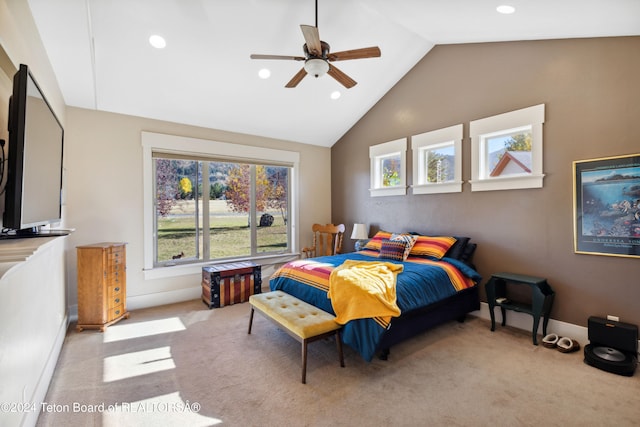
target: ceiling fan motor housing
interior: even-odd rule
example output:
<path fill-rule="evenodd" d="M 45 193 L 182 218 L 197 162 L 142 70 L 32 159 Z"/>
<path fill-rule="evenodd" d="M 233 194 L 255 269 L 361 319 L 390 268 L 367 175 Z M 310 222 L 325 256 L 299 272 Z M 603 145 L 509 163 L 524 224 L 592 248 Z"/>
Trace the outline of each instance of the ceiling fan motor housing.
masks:
<path fill-rule="evenodd" d="M 319 58 L 327 60 L 327 57 L 329 53 L 330 49 L 330 45 L 324 41 L 320 41 L 322 51 L 315 54 L 314 52 L 310 52 L 308 49 L 307 44 L 303 44 L 303 50 L 307 59 L 315 58 Z"/>

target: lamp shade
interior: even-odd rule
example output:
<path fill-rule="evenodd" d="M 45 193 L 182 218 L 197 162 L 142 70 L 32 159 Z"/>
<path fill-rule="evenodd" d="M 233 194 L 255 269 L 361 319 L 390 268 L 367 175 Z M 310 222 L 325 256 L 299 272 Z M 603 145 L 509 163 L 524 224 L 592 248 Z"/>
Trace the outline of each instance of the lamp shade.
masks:
<path fill-rule="evenodd" d="M 304 68 L 307 73 L 312 75 L 316 77 L 320 77 L 326 74 L 329 70 L 329 66 L 328 62 L 322 59 L 314 58 L 305 61 Z"/>
<path fill-rule="evenodd" d="M 353 229 L 351 239 L 363 240 L 368 239 L 368 233 L 367 226 L 364 224 L 355 223 Z"/>

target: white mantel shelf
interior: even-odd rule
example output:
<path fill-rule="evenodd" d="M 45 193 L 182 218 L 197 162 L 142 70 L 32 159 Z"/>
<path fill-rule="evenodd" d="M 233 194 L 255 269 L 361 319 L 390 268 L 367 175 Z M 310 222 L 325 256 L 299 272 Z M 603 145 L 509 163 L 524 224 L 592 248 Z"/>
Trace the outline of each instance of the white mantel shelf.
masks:
<path fill-rule="evenodd" d="M 27 260 L 39 250 L 60 236 L 54 237 L 44 237 L 17 239 L 0 240 L 0 279 L 15 266 Z"/>

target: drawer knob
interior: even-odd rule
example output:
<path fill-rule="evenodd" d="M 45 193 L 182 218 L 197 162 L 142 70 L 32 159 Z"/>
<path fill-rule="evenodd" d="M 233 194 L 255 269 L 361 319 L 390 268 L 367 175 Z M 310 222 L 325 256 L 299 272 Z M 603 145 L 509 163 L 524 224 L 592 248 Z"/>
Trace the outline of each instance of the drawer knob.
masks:
<path fill-rule="evenodd" d="M 116 303 L 119 303 L 120 301 L 119 297 L 118 299 L 117 297 L 115 300 Z"/>
<path fill-rule="evenodd" d="M 114 288 L 115 291 L 117 292 L 121 289 L 118 287 Z"/>

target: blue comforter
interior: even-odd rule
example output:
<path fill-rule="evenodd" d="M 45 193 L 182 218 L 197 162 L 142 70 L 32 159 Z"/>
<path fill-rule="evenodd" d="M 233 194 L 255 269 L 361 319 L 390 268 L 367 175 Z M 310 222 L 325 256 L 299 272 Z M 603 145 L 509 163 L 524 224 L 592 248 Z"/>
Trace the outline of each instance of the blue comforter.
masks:
<path fill-rule="evenodd" d="M 397 304 L 401 311 L 405 312 L 424 307 L 453 295 L 464 289 L 475 286 L 480 282 L 481 278 L 477 272 L 458 260 L 445 258 L 440 261 L 434 261 L 416 257 L 409 257 L 405 262 L 385 260 L 384 261 L 404 264 L 404 271 L 397 276 L 396 290 Z M 335 314 L 327 294 L 329 287 L 329 277 L 332 270 L 348 259 L 366 261 L 379 261 L 379 258 L 369 251 L 358 252 L 293 261 L 279 268 L 270 279 L 270 289 L 283 291 L 330 313 Z M 386 330 L 390 324 L 382 318 L 354 319 L 343 326 L 342 336 L 343 342 L 353 348 L 367 361 L 371 361 Z"/>

